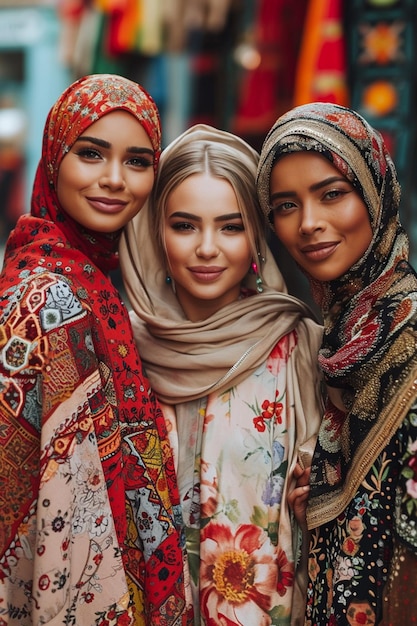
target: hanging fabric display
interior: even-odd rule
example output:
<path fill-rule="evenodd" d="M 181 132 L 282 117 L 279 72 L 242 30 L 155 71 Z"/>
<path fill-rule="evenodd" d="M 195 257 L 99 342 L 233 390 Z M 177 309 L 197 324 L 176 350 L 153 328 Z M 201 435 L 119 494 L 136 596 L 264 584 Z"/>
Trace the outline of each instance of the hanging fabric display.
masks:
<path fill-rule="evenodd" d="M 401 214 L 404 225 L 410 234 L 412 263 L 416 265 L 417 259 L 416 239 L 417 229 L 414 217 L 417 213 L 416 193 L 417 189 L 416 179 L 409 165 L 414 157 L 417 126 L 415 120 L 416 100 L 415 85 L 416 77 L 415 60 L 417 51 L 416 40 L 417 24 L 415 14 L 415 0 L 354 0 L 349 3 L 349 9 L 346 13 L 349 70 L 351 94 L 351 106 L 367 118 L 372 125 L 380 131 L 395 163 L 402 189 Z"/>
<path fill-rule="evenodd" d="M 310 0 L 307 11 L 303 32 L 303 36 L 300 53 L 298 58 L 294 97 L 295 106 L 317 101 L 324 102 L 330 102 L 346 106 L 348 105 L 347 72 L 343 17 L 343 0 Z"/>

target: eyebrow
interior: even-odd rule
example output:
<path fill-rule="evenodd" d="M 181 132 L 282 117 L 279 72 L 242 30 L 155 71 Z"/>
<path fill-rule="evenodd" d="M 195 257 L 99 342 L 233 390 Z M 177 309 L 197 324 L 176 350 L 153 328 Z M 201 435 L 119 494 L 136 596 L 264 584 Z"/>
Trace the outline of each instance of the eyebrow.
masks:
<path fill-rule="evenodd" d="M 189 219 L 200 222 L 202 221 L 202 218 L 191 213 L 184 212 L 178 211 L 171 214 L 168 218 L 178 218 Z M 231 214 L 226 214 L 215 217 L 214 220 L 216 222 L 238 219 L 242 219 L 241 213 L 229 213 Z"/>
<path fill-rule="evenodd" d="M 103 148 L 110 149 L 111 147 L 111 143 L 102 139 L 94 137 L 82 135 L 76 139 L 75 143 L 80 142 L 88 142 Z M 126 151 L 130 153 L 137 154 L 141 154 L 145 153 L 154 156 L 154 151 L 148 148 L 144 147 L 131 146 L 127 147 Z"/>
<path fill-rule="evenodd" d="M 309 187 L 309 191 L 316 191 L 330 184 L 337 182 L 345 182 L 351 184 L 349 180 L 342 176 L 333 176 L 314 184 Z M 291 196 L 295 196 L 298 194 L 294 191 L 284 191 L 282 192 L 278 192 L 271 195 L 270 200 L 274 199 Z"/>

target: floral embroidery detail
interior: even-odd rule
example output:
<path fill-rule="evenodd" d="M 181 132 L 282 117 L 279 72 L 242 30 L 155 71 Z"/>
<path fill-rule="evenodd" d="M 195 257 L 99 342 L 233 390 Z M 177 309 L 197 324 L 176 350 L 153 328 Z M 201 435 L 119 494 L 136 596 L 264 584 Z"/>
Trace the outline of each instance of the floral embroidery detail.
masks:
<path fill-rule="evenodd" d="M 284 595 L 293 582 L 293 570 L 283 551 L 279 551 L 270 543 L 266 534 L 259 527 L 251 525 L 240 525 L 236 530 L 223 524 L 212 522 L 205 527 L 201 537 L 201 579 L 202 607 L 214 624 L 218 621 L 218 616 L 223 616 L 230 625 L 247 624 L 247 614 L 251 615 L 254 624 L 269 623 L 268 613 L 274 605 L 275 594 Z"/>
<path fill-rule="evenodd" d="M 370 469 L 355 497 L 347 508 L 340 514 L 335 522 L 330 522 L 313 531 L 310 547 L 308 572 L 309 576 L 306 624 L 326 623 L 375 624 L 377 612 L 381 610 L 381 594 L 376 593 L 386 585 L 391 554 L 393 525 L 392 506 L 395 496 L 396 477 L 399 473 L 399 441 L 395 436 Z M 409 421 L 405 420 L 402 429 L 403 434 L 408 432 Z"/>
<path fill-rule="evenodd" d="M 180 481 L 182 510 L 186 527 L 187 552 L 197 621 L 212 626 L 225 623 L 229 626 L 290 625 L 294 584 L 293 524 L 284 496 L 288 472 L 291 429 L 287 426 L 295 422 L 294 406 L 287 406 L 287 361 L 296 341 L 296 333 L 291 333 L 280 340 L 268 359 L 243 381 L 221 394 L 213 392 L 209 396 L 183 405 L 175 411 L 172 405 L 162 405 L 174 451 L 180 449 Z M 253 417 L 259 417 L 266 428 L 257 429 Z"/>
<path fill-rule="evenodd" d="M 279 399 L 272 402 L 266 399 L 261 403 L 261 408 L 257 407 L 253 409 L 256 412 L 261 414 L 252 419 L 255 427 L 259 432 L 265 432 L 268 423 L 271 419 L 276 424 L 282 424 L 282 414 L 284 407 L 282 400 L 285 394 L 284 392 L 280 397 L 278 389 L 276 391 L 276 396 Z M 271 427 L 270 423 L 269 427 Z"/>
<path fill-rule="evenodd" d="M 375 613 L 371 607 L 368 602 L 352 602 L 349 606 L 347 612 L 347 618 L 349 626 L 364 626 L 371 625 L 375 624 Z"/>

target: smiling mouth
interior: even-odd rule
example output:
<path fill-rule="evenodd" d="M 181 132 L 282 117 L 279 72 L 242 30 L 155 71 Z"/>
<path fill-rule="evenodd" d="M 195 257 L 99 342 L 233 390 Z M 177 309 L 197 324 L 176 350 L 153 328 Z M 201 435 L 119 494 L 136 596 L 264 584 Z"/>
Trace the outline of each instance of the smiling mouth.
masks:
<path fill-rule="evenodd" d="M 219 267 L 196 267 L 192 268 L 189 268 L 189 270 L 195 278 L 204 281 L 213 281 L 217 279 L 223 272 L 225 268 Z"/>
<path fill-rule="evenodd" d="M 101 212 L 106 213 L 118 213 L 124 210 L 128 203 L 126 201 L 116 198 L 94 197 L 87 197 L 86 199 L 92 207 Z"/>
<path fill-rule="evenodd" d="M 328 242 L 328 243 L 309 245 L 311 246 L 305 246 L 301 249 L 301 253 L 306 257 L 311 260 L 315 261 L 319 261 L 327 259 L 335 251 L 339 244 L 339 242 Z"/>

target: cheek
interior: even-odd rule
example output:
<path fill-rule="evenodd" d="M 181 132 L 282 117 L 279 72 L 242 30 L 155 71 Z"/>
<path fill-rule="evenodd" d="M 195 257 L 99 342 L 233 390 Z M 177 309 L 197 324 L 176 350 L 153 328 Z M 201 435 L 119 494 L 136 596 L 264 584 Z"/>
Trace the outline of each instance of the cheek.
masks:
<path fill-rule="evenodd" d="M 345 230 L 348 235 L 355 236 L 358 246 L 362 246 L 366 249 L 372 240 L 373 234 L 367 209 L 365 205 L 360 205 L 354 204 L 351 208 L 342 215 L 339 224 L 341 231 Z"/>
<path fill-rule="evenodd" d="M 76 189 L 74 185 L 73 176 L 67 174 L 67 170 L 63 170 L 58 173 L 57 185 L 56 186 L 56 191 L 59 203 L 65 208 L 68 199 L 71 195 Z"/>
<path fill-rule="evenodd" d="M 288 216 L 285 219 L 285 220 L 275 217 L 273 221 L 273 228 L 276 235 L 279 240 L 286 246 L 290 246 L 296 239 L 298 235 L 298 225 L 295 220 Z"/>
<path fill-rule="evenodd" d="M 237 260 L 238 257 L 241 260 L 252 257 L 252 252 L 249 237 L 246 233 L 246 231 L 240 231 L 242 232 L 231 234 L 226 234 L 220 233 L 217 242 L 217 247 L 224 255 Z"/>
<path fill-rule="evenodd" d="M 80 166 L 79 162 L 71 158 L 73 154 L 69 153 L 63 160 L 58 171 L 56 188 L 58 197 L 60 201 L 65 201 L 66 195 L 80 191 L 89 185 L 92 177 L 91 172 L 88 168 Z"/>
<path fill-rule="evenodd" d="M 184 238 L 181 240 L 173 235 L 173 233 L 165 234 L 165 246 L 164 246 L 166 258 L 169 265 L 174 265 L 181 261 L 181 259 L 185 257 L 187 253 L 188 248 L 186 238 Z"/>
<path fill-rule="evenodd" d="M 370 228 L 370 223 L 368 215 L 366 211 L 353 205 L 340 215 L 340 225 L 349 230 L 357 230 Z"/>
<path fill-rule="evenodd" d="M 244 241 L 238 242 L 235 243 L 234 250 L 230 257 L 244 277 L 249 270 L 252 262 L 258 262 L 253 257 L 252 251 L 249 242 L 245 237 Z"/>
<path fill-rule="evenodd" d="M 137 176 L 131 179 L 130 189 L 133 195 L 138 198 L 147 198 L 150 194 L 152 190 L 154 182 L 154 175 L 153 170 L 148 170 L 147 172 L 142 174 L 141 176 Z"/>

